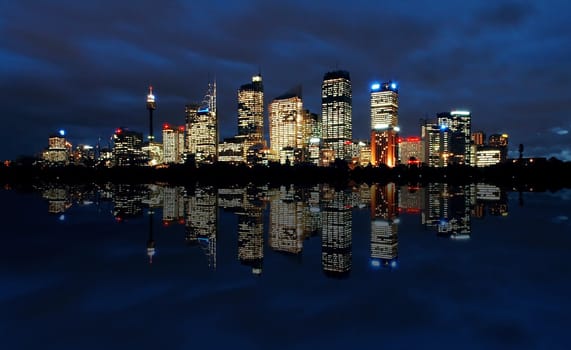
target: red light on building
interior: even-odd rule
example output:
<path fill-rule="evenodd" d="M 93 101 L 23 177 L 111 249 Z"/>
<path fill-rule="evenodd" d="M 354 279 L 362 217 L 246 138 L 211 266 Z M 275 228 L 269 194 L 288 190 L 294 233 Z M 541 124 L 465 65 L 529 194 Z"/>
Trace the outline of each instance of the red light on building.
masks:
<path fill-rule="evenodd" d="M 410 136 L 412 137 L 407 137 L 406 140 L 408 142 L 420 142 L 421 140 L 421 138 L 417 136 Z"/>
<path fill-rule="evenodd" d="M 184 225 L 185 223 L 185 219 L 184 218 L 180 218 L 178 221 L 178 222 L 180 225 Z"/>
<path fill-rule="evenodd" d="M 168 123 L 164 123 L 163 126 L 163 130 L 171 129 L 170 128 L 170 127 Z"/>
<path fill-rule="evenodd" d="M 346 145 L 351 145 L 352 143 L 352 141 L 348 140 L 347 140 L 343 143 Z"/>
<path fill-rule="evenodd" d="M 183 126 L 179 126 L 178 129 L 180 132 L 184 132 L 185 131 L 185 127 Z"/>
<path fill-rule="evenodd" d="M 402 143 L 404 139 L 402 137 L 398 137 L 397 142 L 398 143 Z"/>
<path fill-rule="evenodd" d="M 118 129 L 117 128 L 115 132 L 116 134 L 120 134 L 124 131 L 120 128 L 119 128 Z"/>

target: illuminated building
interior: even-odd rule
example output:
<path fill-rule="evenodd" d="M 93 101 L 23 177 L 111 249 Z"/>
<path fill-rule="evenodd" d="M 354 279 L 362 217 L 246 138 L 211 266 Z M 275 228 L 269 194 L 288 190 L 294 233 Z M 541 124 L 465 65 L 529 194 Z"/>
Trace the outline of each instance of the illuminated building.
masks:
<path fill-rule="evenodd" d="M 318 166 L 320 165 L 320 151 L 321 139 L 317 137 L 313 137 L 309 139 L 308 152 L 308 158 L 309 162 L 314 164 Z"/>
<path fill-rule="evenodd" d="M 371 135 L 371 163 L 374 167 L 383 164 L 389 167 L 395 167 L 398 158 L 397 154 L 398 148 L 398 127 L 387 127 L 372 130 Z"/>
<path fill-rule="evenodd" d="M 344 277 L 348 275 L 352 268 L 352 209 L 348 197 L 344 191 L 337 191 L 333 188 L 328 186 L 323 188 L 322 193 L 321 222 L 322 226 L 321 237 L 322 251 L 321 256 L 323 272 L 328 276 L 337 277 Z"/>
<path fill-rule="evenodd" d="M 482 131 L 476 131 L 471 133 L 471 139 L 474 145 L 479 146 L 483 146 L 485 143 L 485 133 Z"/>
<path fill-rule="evenodd" d="M 54 134 L 49 137 L 48 142 L 48 148 L 42 152 L 42 158 L 47 165 L 67 165 L 70 163 L 71 151 L 72 145 L 66 140 L 65 135 L 66 134 L 64 130 L 60 130 L 58 134 Z"/>
<path fill-rule="evenodd" d="M 414 165 L 419 165 L 424 162 L 424 153 L 422 145 L 421 138 L 417 136 L 411 136 L 413 137 L 398 138 L 398 147 L 399 163 L 403 164 Z"/>
<path fill-rule="evenodd" d="M 444 131 L 442 135 L 448 136 L 448 141 L 443 157 L 447 160 L 446 164 L 453 164 L 470 165 L 471 153 L 471 114 L 467 111 L 451 111 L 453 112 L 437 113 L 437 119 L 440 129 Z"/>
<path fill-rule="evenodd" d="M 359 147 L 358 160 L 359 165 L 363 167 L 367 166 L 372 163 L 371 162 L 371 146 L 369 142 L 367 142 L 359 141 L 358 143 Z"/>
<path fill-rule="evenodd" d="M 148 138 L 149 142 L 153 142 L 154 140 L 153 127 L 153 111 L 156 110 L 156 104 L 155 95 L 153 94 L 153 90 L 152 86 L 149 86 L 149 92 L 147 96 L 146 103 L 146 107 L 149 112 L 149 134 Z"/>
<path fill-rule="evenodd" d="M 396 165 L 398 157 L 397 139 L 399 130 L 398 123 L 398 87 L 396 83 L 392 81 L 381 83 L 373 83 L 370 90 L 371 96 L 370 100 L 371 122 L 371 165 L 376 166 L 383 164 L 392 168 Z"/>
<path fill-rule="evenodd" d="M 148 165 L 153 166 L 158 165 L 163 163 L 163 143 L 155 142 L 148 142 L 143 145 L 142 150 L 144 154 L 148 156 Z"/>
<path fill-rule="evenodd" d="M 373 83 L 370 90 L 371 94 L 370 104 L 371 118 L 371 130 L 385 129 L 389 127 L 398 127 L 398 108 L 399 104 L 398 97 L 398 85 L 394 81 L 389 81 L 384 83 Z"/>
<path fill-rule="evenodd" d="M 507 156 L 508 142 L 509 138 L 508 134 L 492 134 L 489 138 L 488 145 L 495 148 L 500 150 L 501 152 L 500 162 L 504 162 L 507 160 Z"/>
<path fill-rule="evenodd" d="M 471 114 L 467 111 L 451 111 L 453 112 L 438 113 L 435 121 L 425 121 L 422 127 L 422 138 L 424 143 L 425 157 L 427 164 L 432 167 L 445 167 L 451 164 L 470 165 L 473 159 L 472 155 L 471 138 Z"/>
<path fill-rule="evenodd" d="M 237 138 L 244 140 L 244 154 L 252 146 L 258 144 L 265 145 L 264 134 L 264 98 L 262 78 L 259 74 L 252 77 L 252 82 L 248 84 L 242 85 L 238 91 L 238 133 Z"/>
<path fill-rule="evenodd" d="M 475 166 L 480 167 L 484 167 L 493 165 L 501 163 L 502 154 L 501 150 L 497 148 L 485 146 L 476 151 L 476 162 Z"/>
<path fill-rule="evenodd" d="M 302 100 L 299 93 L 283 95 L 273 100 L 269 106 L 269 116 L 270 148 L 275 157 L 279 160 L 281 151 L 287 148 L 296 149 L 302 146 L 301 142 L 303 138 L 304 113 Z M 285 162 L 281 161 L 282 165 Z"/>
<path fill-rule="evenodd" d="M 219 162 L 240 163 L 244 162 L 244 148 L 247 143 L 244 139 L 240 139 L 237 137 L 232 138 L 225 138 L 223 143 L 219 143 L 219 151 L 218 160 Z"/>
<path fill-rule="evenodd" d="M 185 131 L 183 126 L 177 128 L 173 127 L 168 124 L 164 124 L 162 133 L 163 143 L 163 159 L 164 163 L 182 163 L 183 159 L 184 147 L 184 141 Z"/>
<path fill-rule="evenodd" d="M 124 128 L 117 128 L 113 136 L 114 144 L 113 154 L 116 167 L 117 166 L 140 166 L 146 164 L 147 158 L 142 149 L 143 141 L 143 136 L 141 133 L 128 130 Z"/>
<path fill-rule="evenodd" d="M 352 141 L 352 89 L 350 76 L 347 71 L 335 71 L 324 74 L 322 85 L 322 138 L 325 148 L 329 148 L 333 150 L 336 158 L 345 159 L 349 159 L 347 145 Z"/>
<path fill-rule="evenodd" d="M 371 257 L 370 263 L 372 268 L 384 267 L 393 268 L 397 267 L 398 249 L 398 190 L 393 182 L 383 186 L 379 185 L 372 185 L 370 189 L 371 193 Z"/>
<path fill-rule="evenodd" d="M 72 154 L 73 163 L 76 165 L 80 165 L 87 166 L 95 164 L 95 151 L 94 147 L 87 145 L 79 144 L 75 149 Z"/>
<path fill-rule="evenodd" d="M 187 149 L 188 155 L 194 159 L 197 164 L 206 163 L 212 163 L 217 161 L 218 153 L 218 127 L 216 103 L 216 82 L 208 85 L 209 86 L 203 102 L 200 106 L 193 104 L 187 105 L 185 109 L 186 118 L 187 140 Z"/>

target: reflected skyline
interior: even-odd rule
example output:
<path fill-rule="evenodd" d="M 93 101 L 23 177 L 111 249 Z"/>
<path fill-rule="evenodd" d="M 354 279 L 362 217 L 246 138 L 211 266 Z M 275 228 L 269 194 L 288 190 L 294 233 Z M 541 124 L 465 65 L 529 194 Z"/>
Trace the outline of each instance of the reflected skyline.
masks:
<path fill-rule="evenodd" d="M 227 188 L 112 184 L 84 190 L 62 185 L 37 186 L 42 196 L 47 201 L 49 213 L 63 216 L 72 206 L 84 203 L 95 203 L 97 208 L 108 207 L 116 222 L 121 223 L 149 216 L 147 244 L 148 263 L 158 263 L 156 256 L 160 256 L 160 231 L 154 225 L 155 216 L 162 215 L 162 228 L 183 226 L 184 230 L 183 242 L 190 247 L 199 246 L 207 266 L 213 271 L 217 266 L 217 245 L 220 209 L 236 217 L 236 261 L 250 268 L 253 275 L 262 276 L 265 254 L 282 254 L 302 258 L 305 240 L 316 239 L 321 241 L 321 270 L 328 277 L 348 277 L 354 264 L 367 264 L 372 271 L 381 268 L 392 270 L 399 266 L 399 227 L 402 215 L 440 237 L 465 240 L 471 237 L 472 219 L 482 220 L 489 216 L 505 216 L 509 215 L 506 191 L 496 186 L 487 184 L 475 184 L 460 186 L 439 183 L 429 184 L 425 187 L 413 185 L 399 187 L 393 183 L 385 184 L 363 184 L 342 191 L 325 184 L 308 187 L 284 186 L 273 188 L 266 186 L 231 187 Z M 370 237 L 368 262 L 362 261 L 354 262 L 352 236 L 363 232 L 353 232 L 353 215 L 354 211 L 370 211 Z"/>

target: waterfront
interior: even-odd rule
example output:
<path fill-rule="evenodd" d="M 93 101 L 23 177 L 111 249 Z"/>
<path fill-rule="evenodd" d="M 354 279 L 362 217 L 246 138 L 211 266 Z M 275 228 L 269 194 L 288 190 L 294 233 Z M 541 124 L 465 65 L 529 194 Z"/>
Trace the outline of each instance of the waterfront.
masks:
<path fill-rule="evenodd" d="M 108 185 L 99 187 L 41 186 L 32 191 L 0 190 L 4 210 L 3 249 L 0 262 L 3 343 L 8 348 L 183 348 L 194 346 L 252 348 L 362 348 L 366 347 L 407 348 L 423 346 L 445 348 L 569 348 L 565 331 L 571 320 L 568 297 L 571 291 L 569 262 L 571 191 L 537 193 L 528 188 L 519 193 L 484 184 L 457 186 L 433 183 L 425 188 L 388 185 L 357 186 L 341 191 L 327 185 L 307 187 L 193 188 L 146 185 Z"/>

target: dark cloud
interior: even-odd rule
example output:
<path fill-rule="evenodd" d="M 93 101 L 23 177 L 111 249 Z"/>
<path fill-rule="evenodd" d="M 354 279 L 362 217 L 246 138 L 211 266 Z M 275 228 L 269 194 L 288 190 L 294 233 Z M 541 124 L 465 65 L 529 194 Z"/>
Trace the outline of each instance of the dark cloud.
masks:
<path fill-rule="evenodd" d="M 511 132 L 514 144 L 525 143 L 536 147 L 555 146 L 554 140 L 539 140 L 533 136 L 533 122 L 540 112 L 549 123 L 544 129 L 564 126 L 569 106 L 566 94 L 571 87 L 571 77 L 566 65 L 571 59 L 571 48 L 566 44 L 571 28 L 564 14 L 570 5 L 561 0 L 547 5 L 525 2 L 502 2 L 489 5 L 473 0 L 463 2 L 443 1 L 438 4 L 415 1 L 404 3 L 385 3 L 355 0 L 349 6 L 343 1 L 315 2 L 292 1 L 279 4 L 258 0 L 231 3 L 212 1 L 172 1 L 161 3 L 145 0 L 134 3 L 107 1 L 84 3 L 69 1 L 40 2 L 26 0 L 0 4 L 1 12 L 11 14 L 0 19 L 0 82 L 6 116 L 5 125 L 26 142 L 8 136 L 0 141 L 0 158 L 12 158 L 21 153 L 32 154 L 45 146 L 49 134 L 63 126 L 69 128 L 71 141 L 94 143 L 98 137 L 120 125 L 143 131 L 147 125 L 144 99 L 148 85 L 153 83 L 158 99 L 157 122 L 183 123 L 184 103 L 201 101 L 209 81 L 217 79 L 222 138 L 236 133 L 236 89 L 260 69 L 264 78 L 266 103 L 298 83 L 303 86 L 305 107 L 320 112 L 320 85 L 324 72 L 338 68 L 349 70 L 354 83 L 354 138 L 366 138 L 368 133 L 368 87 L 372 81 L 394 79 L 400 82 L 400 122 L 406 134 L 418 134 L 418 119 L 458 107 L 472 109 L 475 128 L 482 128 L 489 132 Z"/>

